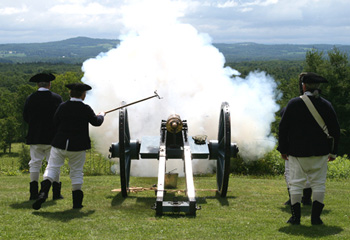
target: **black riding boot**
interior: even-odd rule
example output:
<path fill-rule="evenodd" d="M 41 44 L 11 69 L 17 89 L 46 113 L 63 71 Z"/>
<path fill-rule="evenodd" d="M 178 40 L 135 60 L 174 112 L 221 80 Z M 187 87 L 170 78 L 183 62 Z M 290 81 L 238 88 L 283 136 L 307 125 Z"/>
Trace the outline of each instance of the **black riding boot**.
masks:
<path fill-rule="evenodd" d="M 62 199 L 63 199 L 63 196 L 61 194 L 61 187 L 62 183 L 60 182 L 53 182 L 52 186 L 53 196 L 53 200 Z"/>
<path fill-rule="evenodd" d="M 84 196 L 83 191 L 79 190 L 74 190 L 76 191 L 72 191 L 73 205 L 73 209 L 79 209 L 83 208 L 82 201 L 83 203 L 83 198 Z"/>
<path fill-rule="evenodd" d="M 291 205 L 291 201 L 290 196 L 289 188 L 287 188 L 288 192 L 289 199 L 283 204 L 285 205 Z"/>
<path fill-rule="evenodd" d="M 323 223 L 323 222 L 320 217 L 321 214 L 324 207 L 324 204 L 321 203 L 317 201 L 315 201 L 312 203 L 312 207 L 311 220 L 312 225 L 322 225 Z"/>
<path fill-rule="evenodd" d="M 38 197 L 38 183 L 37 181 L 34 181 L 30 182 L 30 199 L 28 200 L 36 200 Z"/>
<path fill-rule="evenodd" d="M 286 222 L 291 224 L 294 225 L 299 225 L 300 223 L 301 212 L 300 203 L 296 203 L 293 205 L 291 205 L 291 211 L 292 215 L 290 219 Z"/>
<path fill-rule="evenodd" d="M 310 188 L 307 188 L 303 189 L 303 196 L 301 201 L 303 204 L 304 205 L 312 205 L 312 201 L 311 199 L 312 193 L 312 189 Z"/>
<path fill-rule="evenodd" d="M 47 179 L 41 182 L 41 187 L 38 198 L 32 205 L 33 209 L 37 210 L 41 208 L 42 203 L 44 203 L 48 197 L 48 193 L 50 189 L 51 185 L 51 184 L 50 180 Z"/>

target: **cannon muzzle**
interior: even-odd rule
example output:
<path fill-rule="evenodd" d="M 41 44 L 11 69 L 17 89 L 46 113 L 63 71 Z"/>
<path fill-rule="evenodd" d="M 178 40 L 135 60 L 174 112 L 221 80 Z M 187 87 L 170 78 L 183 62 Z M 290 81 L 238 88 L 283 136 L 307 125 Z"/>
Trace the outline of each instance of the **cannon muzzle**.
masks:
<path fill-rule="evenodd" d="M 179 115 L 175 114 L 169 116 L 166 123 L 166 127 L 167 131 L 171 133 L 175 133 L 175 134 L 181 131 L 183 127 L 183 123 Z"/>

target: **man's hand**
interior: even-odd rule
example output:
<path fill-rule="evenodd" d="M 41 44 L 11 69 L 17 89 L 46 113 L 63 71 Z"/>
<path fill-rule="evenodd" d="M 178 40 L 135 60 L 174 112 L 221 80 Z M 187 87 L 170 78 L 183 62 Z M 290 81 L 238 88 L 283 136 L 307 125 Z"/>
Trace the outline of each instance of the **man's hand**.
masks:
<path fill-rule="evenodd" d="M 105 115 L 107 114 L 105 112 L 101 112 L 96 115 L 106 116 Z"/>
<path fill-rule="evenodd" d="M 281 156 L 284 160 L 288 160 L 288 155 L 286 154 L 281 154 Z"/>

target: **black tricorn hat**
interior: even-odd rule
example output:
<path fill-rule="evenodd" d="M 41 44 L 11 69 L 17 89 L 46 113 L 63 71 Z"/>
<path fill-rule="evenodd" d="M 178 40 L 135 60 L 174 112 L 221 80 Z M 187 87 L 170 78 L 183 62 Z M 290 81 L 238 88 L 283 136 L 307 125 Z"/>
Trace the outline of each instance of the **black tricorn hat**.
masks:
<path fill-rule="evenodd" d="M 79 91 L 84 92 L 82 91 L 87 91 L 92 89 L 92 87 L 86 84 L 80 83 L 74 83 L 70 84 L 64 85 L 71 90 Z"/>
<path fill-rule="evenodd" d="M 315 73 L 311 72 L 304 72 L 300 74 L 300 78 L 301 82 L 306 83 L 328 83 L 328 81 L 323 77 Z"/>
<path fill-rule="evenodd" d="M 41 73 L 37 74 L 30 78 L 29 82 L 37 82 L 35 83 L 42 82 L 49 82 L 55 80 L 55 76 L 53 74 L 49 73 Z"/>

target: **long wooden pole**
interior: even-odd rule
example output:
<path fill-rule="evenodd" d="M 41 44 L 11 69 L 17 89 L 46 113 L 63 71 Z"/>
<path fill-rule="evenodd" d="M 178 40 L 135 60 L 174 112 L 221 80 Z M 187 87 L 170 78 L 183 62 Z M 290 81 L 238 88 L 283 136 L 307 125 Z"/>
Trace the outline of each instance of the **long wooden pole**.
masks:
<path fill-rule="evenodd" d="M 124 105 L 110 110 L 105 112 L 105 114 L 115 111 L 128 106 L 144 101 L 152 98 L 157 97 L 160 99 L 162 98 L 158 95 L 157 91 L 154 91 L 154 93 L 155 95 L 139 100 L 131 103 L 127 104 Z"/>

